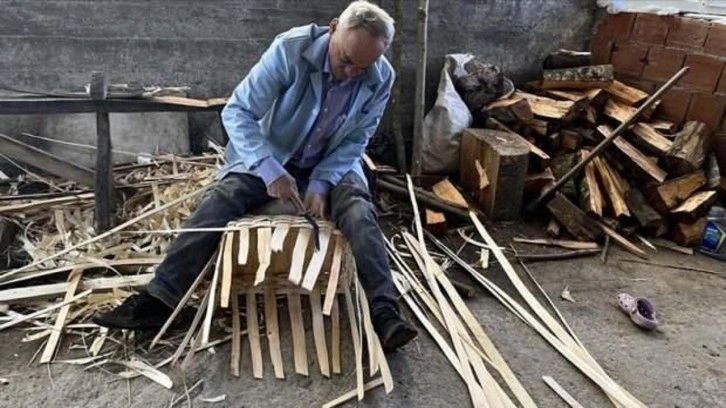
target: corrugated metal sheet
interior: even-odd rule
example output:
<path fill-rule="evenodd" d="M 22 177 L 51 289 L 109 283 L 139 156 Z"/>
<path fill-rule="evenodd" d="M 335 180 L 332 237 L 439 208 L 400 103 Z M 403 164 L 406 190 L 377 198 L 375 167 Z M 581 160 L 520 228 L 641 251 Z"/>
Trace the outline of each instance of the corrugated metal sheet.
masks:
<path fill-rule="evenodd" d="M 602 6 L 607 6 L 611 12 L 619 12 L 623 11 L 638 12 L 648 12 L 660 14 L 690 13 L 703 14 L 710 14 L 722 16 L 726 16 L 726 0 L 598 0 L 598 4 Z"/>

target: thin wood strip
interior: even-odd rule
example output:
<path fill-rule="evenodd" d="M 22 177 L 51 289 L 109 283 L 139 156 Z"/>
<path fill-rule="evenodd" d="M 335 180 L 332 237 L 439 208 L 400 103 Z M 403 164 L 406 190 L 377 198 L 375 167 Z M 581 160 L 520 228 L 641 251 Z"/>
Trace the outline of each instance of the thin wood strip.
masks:
<path fill-rule="evenodd" d="M 102 349 L 109 332 L 109 328 L 101 327 L 99 331 L 99 335 L 95 338 L 89 350 L 92 356 L 96 357 Z"/>
<path fill-rule="evenodd" d="M 250 230 L 247 228 L 239 228 L 236 233 L 238 240 L 238 258 L 237 263 L 240 265 L 246 265 L 248 261 L 249 255 L 249 236 Z"/>
<path fill-rule="evenodd" d="M 58 309 L 75 302 L 85 297 L 93 291 L 89 289 L 79 294 L 54 305 L 50 306 L 27 315 L 22 315 L 12 320 L 7 322 L 0 325 L 0 331 L 1 331 L 27 321 L 51 312 Z"/>
<path fill-rule="evenodd" d="M 210 293 L 212 290 L 211 286 L 206 292 L 194 317 L 188 331 L 182 341 L 177 348 L 175 352 L 171 358 L 171 364 L 176 363 L 183 353 L 193 334 L 196 329 L 200 323 L 204 315 L 206 310 L 209 306 L 208 302 L 210 297 Z"/>
<path fill-rule="evenodd" d="M 257 286 L 265 280 L 265 274 L 271 262 L 271 254 L 270 243 L 272 230 L 269 227 L 257 228 L 257 242 L 258 264 L 259 265 L 255 275 L 255 280 L 253 286 Z"/>
<path fill-rule="evenodd" d="M 311 237 L 311 230 L 307 229 L 299 229 L 292 255 L 290 272 L 289 277 L 289 281 L 296 285 L 299 285 L 302 279 L 302 273 L 304 265 L 306 251 Z"/>
<path fill-rule="evenodd" d="M 302 375 L 309 376 L 308 367 L 306 342 L 300 294 L 297 293 L 293 294 L 287 294 L 288 306 L 291 322 L 291 328 L 293 340 L 295 372 Z"/>
<path fill-rule="evenodd" d="M 354 306 L 352 296 L 348 287 L 344 288 L 344 295 L 346 303 L 346 308 L 348 316 L 355 357 L 356 371 L 356 388 L 358 401 L 362 400 L 364 395 L 363 373 L 362 362 L 362 340 L 359 334 L 359 328 L 355 317 Z"/>
<path fill-rule="evenodd" d="M 384 379 L 380 377 L 363 385 L 359 388 L 357 388 L 346 393 L 337 398 L 322 405 L 322 408 L 333 408 L 338 406 L 354 398 L 358 395 L 360 400 L 363 397 L 360 397 L 360 393 L 369 391 L 384 384 Z"/>
<path fill-rule="evenodd" d="M 195 279 L 191 286 L 179 302 L 174 310 L 152 341 L 149 347 L 149 350 L 153 349 L 163 336 L 181 311 L 185 306 L 196 290 L 197 288 L 204 279 L 211 269 L 214 263 L 211 261 L 216 257 L 212 256 L 201 272 Z"/>
<path fill-rule="evenodd" d="M 69 304 L 62 307 L 59 312 L 49 338 L 40 359 L 40 363 L 47 363 L 52 360 L 62 333 L 63 327 L 68 316 L 71 305 Z M 82 270 L 76 269 L 71 272 L 68 279 L 69 281 L 69 285 L 64 300 L 68 300 L 73 297 L 80 283 L 83 274 Z"/>
<path fill-rule="evenodd" d="M 330 315 L 334 303 L 336 298 L 336 293 L 338 285 L 339 276 L 342 264 L 342 256 L 344 243 L 342 237 L 334 237 L 335 243 L 335 247 L 331 264 L 331 268 L 323 309 L 324 315 Z"/>
<path fill-rule="evenodd" d="M 331 231 L 327 229 L 320 229 L 320 249 L 315 252 L 309 264 L 302 283 L 302 287 L 306 290 L 312 290 L 316 283 L 327 254 L 327 250 L 331 236 Z"/>
<path fill-rule="evenodd" d="M 575 408 L 585 408 L 578 402 L 563 388 L 550 376 L 543 376 L 542 378 L 546 384 L 566 402 L 570 407 Z"/>
<path fill-rule="evenodd" d="M 262 355 L 260 337 L 257 310 L 257 303 L 256 294 L 246 293 L 246 300 L 247 304 L 246 306 L 247 328 L 248 332 L 253 370 L 253 376 L 258 379 L 263 378 L 263 370 Z"/>
<path fill-rule="evenodd" d="M 280 345 L 280 338 L 278 321 L 277 302 L 274 287 L 268 286 L 265 292 L 264 298 L 265 302 L 265 325 L 271 359 L 276 378 L 281 379 L 285 379 L 283 363 Z"/>
<path fill-rule="evenodd" d="M 239 303 L 239 294 L 235 287 L 235 289 L 231 295 L 232 328 L 232 341 L 231 348 L 230 369 L 233 376 L 238 377 L 240 376 L 241 339 L 241 329 Z"/>
<path fill-rule="evenodd" d="M 289 233 L 290 227 L 287 223 L 279 226 L 275 227 L 272 235 L 270 247 L 273 252 L 279 252 L 283 250 L 284 246 L 284 242 L 287 235 Z"/>
<path fill-rule="evenodd" d="M 229 300 L 232 288 L 233 272 L 233 261 L 234 255 L 233 253 L 234 233 L 228 233 L 224 241 L 223 253 L 222 277 L 222 281 L 220 295 L 220 306 L 223 308 L 229 308 Z"/>
<path fill-rule="evenodd" d="M 341 374 L 341 354 L 340 331 L 340 320 L 339 305 L 336 297 L 333 302 L 330 316 L 332 329 L 331 337 L 332 345 L 332 372 L 335 374 Z"/>
<path fill-rule="evenodd" d="M 186 369 L 190 366 L 195 354 L 201 343 L 202 339 L 202 327 L 197 332 L 197 334 L 192 343 L 185 357 L 184 358 L 180 367 L 182 372 L 186 371 Z"/>
<path fill-rule="evenodd" d="M 606 235 L 612 238 L 615 243 L 622 248 L 644 259 L 649 259 L 647 253 L 639 248 L 614 230 L 610 228 L 606 225 L 601 222 L 599 224 Z"/>
<path fill-rule="evenodd" d="M 218 255 L 216 260 L 214 272 L 211 284 L 208 291 L 209 295 L 208 298 L 209 304 L 206 309 L 206 314 L 203 326 L 203 344 L 208 343 L 211 330 L 213 315 L 215 308 L 215 293 L 217 289 L 219 276 L 222 262 L 223 253 L 220 249 L 217 254 Z M 232 239 L 224 234 L 223 240 Z M 225 243 L 224 241 L 220 247 L 224 248 Z"/>
<path fill-rule="evenodd" d="M 317 288 L 312 290 L 309 296 L 310 301 L 313 326 L 313 332 L 317 355 L 321 373 L 324 377 L 330 377 L 330 372 L 328 351 L 326 341 L 324 323 L 321 306 L 321 299 L 319 290 Z"/>
<path fill-rule="evenodd" d="M 377 336 L 373 328 L 371 319 L 370 308 L 366 296 L 360 285 L 358 279 L 355 279 L 355 289 L 358 302 L 361 312 L 363 329 L 365 329 L 365 336 L 368 348 L 370 376 L 374 376 L 379 371 L 378 353 L 376 352 L 375 339 Z"/>
<path fill-rule="evenodd" d="M 59 273 L 72 271 L 74 269 L 82 269 L 84 270 L 96 268 L 105 268 L 109 269 L 121 266 L 150 266 L 155 265 L 161 262 L 162 258 L 140 258 L 136 259 L 106 260 L 102 262 L 79 263 L 47 270 L 33 271 L 29 271 L 16 279 L 0 282 L 0 286 L 4 286 L 24 281 L 47 276 Z"/>

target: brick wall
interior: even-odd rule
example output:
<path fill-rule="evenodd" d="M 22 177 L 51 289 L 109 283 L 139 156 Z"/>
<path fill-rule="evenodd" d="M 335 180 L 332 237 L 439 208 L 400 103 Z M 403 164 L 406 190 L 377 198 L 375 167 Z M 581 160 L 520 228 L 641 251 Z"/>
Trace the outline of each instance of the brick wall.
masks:
<path fill-rule="evenodd" d="M 681 123 L 685 120 L 698 120 L 706 123 L 713 132 L 726 133 L 726 71 L 724 67 L 726 60 L 726 25 L 712 24 L 707 21 L 677 16 L 663 16 L 641 13 L 620 13 L 607 16 L 596 30 L 591 45 L 595 63 L 612 63 L 618 79 L 647 91 L 652 92 L 685 65 L 690 66 L 691 70 L 680 82 L 665 95 L 659 108 L 660 116 Z"/>

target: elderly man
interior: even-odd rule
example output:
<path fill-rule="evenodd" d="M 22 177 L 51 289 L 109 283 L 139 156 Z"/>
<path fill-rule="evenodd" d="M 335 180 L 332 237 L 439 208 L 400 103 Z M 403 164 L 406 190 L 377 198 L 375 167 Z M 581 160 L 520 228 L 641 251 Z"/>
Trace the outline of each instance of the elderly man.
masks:
<path fill-rule="evenodd" d="M 294 28 L 277 36 L 260 60 L 237 87 L 221 115 L 229 137 L 226 153 L 226 166 L 221 170 L 216 183 L 187 222 L 186 228 L 222 227 L 275 197 L 290 202 L 299 210 L 323 219 L 329 213 L 350 244 L 356 261 L 359 279 L 370 300 L 373 324 L 385 350 L 393 350 L 407 343 L 417 335 L 417 331 L 401 317 L 382 236 L 360 162 L 368 141 L 375 131 L 384 112 L 394 80 L 394 72 L 383 54 L 391 42 L 394 32 L 393 20 L 385 11 L 367 1 L 355 1 L 327 27 L 310 25 Z M 155 277 L 145 290 L 129 298 L 115 310 L 95 317 L 95 323 L 107 327 L 133 329 L 155 329 L 161 326 L 208 261 L 219 244 L 221 232 L 187 232 L 178 237 L 157 269 Z M 298 193 L 305 190 L 303 199 Z"/>

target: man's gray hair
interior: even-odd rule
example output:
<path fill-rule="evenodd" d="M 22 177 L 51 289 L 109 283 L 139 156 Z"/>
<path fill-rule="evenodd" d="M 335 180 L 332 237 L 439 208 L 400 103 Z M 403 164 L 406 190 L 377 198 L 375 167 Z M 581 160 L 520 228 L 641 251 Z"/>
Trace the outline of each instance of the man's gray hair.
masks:
<path fill-rule="evenodd" d="M 364 0 L 358 0 L 353 2 L 340 14 L 339 21 L 343 29 L 360 28 L 364 28 L 370 32 L 373 36 L 380 38 L 385 42 L 386 46 L 389 46 L 395 34 L 394 19 L 384 10 L 376 5 Z"/>

